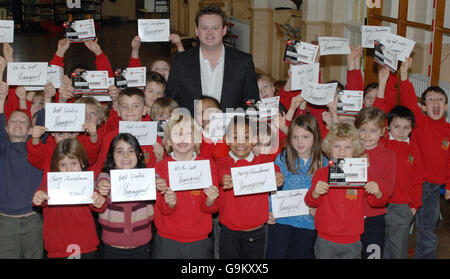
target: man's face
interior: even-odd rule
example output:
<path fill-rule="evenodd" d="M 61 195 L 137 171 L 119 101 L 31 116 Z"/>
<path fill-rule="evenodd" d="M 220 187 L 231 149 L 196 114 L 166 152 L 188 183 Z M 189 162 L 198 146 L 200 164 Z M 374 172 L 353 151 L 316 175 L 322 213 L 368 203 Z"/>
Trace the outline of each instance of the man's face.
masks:
<path fill-rule="evenodd" d="M 21 112 L 15 112 L 13 113 L 12 113 L 8 120 L 6 128 L 6 131 L 11 141 L 24 140 L 26 140 L 26 138 L 28 134 L 30 123 L 30 121 L 28 117 L 25 113 Z"/>
<path fill-rule="evenodd" d="M 422 109 L 426 112 L 428 116 L 434 120 L 438 120 L 442 118 L 447 110 L 448 110 L 448 107 L 446 103 L 445 96 L 438 92 L 432 91 L 425 95 L 426 96 L 424 101 L 425 103 L 426 104 L 422 106 Z"/>
<path fill-rule="evenodd" d="M 196 34 L 200 41 L 201 47 L 207 47 L 211 48 L 218 47 L 222 44 L 222 40 L 225 35 L 227 31 L 227 27 L 222 25 L 222 20 L 221 16 L 213 14 L 214 15 L 204 15 L 199 17 L 198 22 L 198 27 L 196 27 Z"/>

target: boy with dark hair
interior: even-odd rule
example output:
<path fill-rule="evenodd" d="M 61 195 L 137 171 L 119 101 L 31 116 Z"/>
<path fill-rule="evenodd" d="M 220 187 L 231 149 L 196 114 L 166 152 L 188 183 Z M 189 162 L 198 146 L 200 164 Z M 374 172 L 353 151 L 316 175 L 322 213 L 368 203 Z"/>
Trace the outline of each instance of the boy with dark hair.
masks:
<path fill-rule="evenodd" d="M 436 253 L 438 241 L 435 232 L 440 213 L 440 188 L 446 184 L 446 191 L 445 198 L 450 200 L 450 154 L 449 150 L 450 132 L 450 124 L 447 123 L 444 116 L 448 109 L 448 98 L 443 90 L 438 87 L 430 87 L 422 94 L 422 98 L 421 110 L 418 105 L 414 88 L 412 84 L 408 79 L 408 71 L 412 63 L 412 58 L 408 58 L 402 64 L 400 68 L 401 81 L 400 86 L 400 104 L 405 106 L 414 112 L 417 124 L 415 130 L 417 137 L 420 153 L 424 165 L 423 181 L 422 207 L 418 209 L 416 216 L 416 245 L 415 258 L 436 258 Z"/>
<path fill-rule="evenodd" d="M 120 92 L 118 103 L 118 116 L 124 121 L 143 121 L 143 117 L 148 114 L 148 109 L 145 105 L 145 94 L 139 88 L 129 87 Z M 104 137 L 97 160 L 92 167 L 96 177 L 100 174 L 106 160 L 112 139 L 120 132 L 118 127 L 112 130 Z M 164 153 L 158 152 L 151 146 L 141 146 L 144 154 L 147 167 L 154 167 L 157 162 L 163 159 Z M 158 143 L 163 143 L 159 137 L 157 139 Z"/>
<path fill-rule="evenodd" d="M 219 205 L 219 221 L 222 225 L 220 232 L 220 249 L 219 247 L 220 258 L 251 258 L 255 259 L 264 257 L 265 242 L 266 236 L 264 225 L 268 221 L 269 211 L 268 192 L 262 193 L 239 196 L 234 196 L 233 184 L 231 173 L 231 168 L 261 164 L 270 162 L 267 156 L 255 156 L 251 150 L 256 142 L 256 130 L 253 123 L 250 123 L 249 118 L 238 117 L 234 117 L 231 121 L 227 128 L 225 139 L 230 148 L 229 155 L 217 159 L 217 165 L 220 184 L 221 182 Z M 283 185 L 283 177 L 278 166 L 275 166 L 277 187 Z"/>
<path fill-rule="evenodd" d="M 409 235 L 409 230 L 415 214 L 421 205 L 423 170 L 422 162 L 415 137 L 410 138 L 411 132 L 415 125 L 415 120 L 414 113 L 406 107 L 402 106 L 396 106 L 388 113 L 388 121 L 389 139 L 386 145 L 396 156 L 396 176 L 394 189 L 387 206 L 385 218 L 385 245 L 383 255 L 383 259 L 408 259 Z"/>

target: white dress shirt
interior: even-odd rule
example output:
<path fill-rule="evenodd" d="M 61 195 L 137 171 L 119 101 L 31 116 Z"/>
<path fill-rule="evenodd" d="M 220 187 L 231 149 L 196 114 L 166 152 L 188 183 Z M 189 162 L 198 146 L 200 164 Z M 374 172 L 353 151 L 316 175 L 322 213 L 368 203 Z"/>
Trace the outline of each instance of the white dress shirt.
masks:
<path fill-rule="evenodd" d="M 212 97 L 219 101 L 220 103 L 221 99 L 224 69 L 225 48 L 222 44 L 222 53 L 218 61 L 216 67 L 212 68 L 209 61 L 205 58 L 203 56 L 201 49 L 200 50 L 200 69 L 201 75 L 202 95 Z"/>

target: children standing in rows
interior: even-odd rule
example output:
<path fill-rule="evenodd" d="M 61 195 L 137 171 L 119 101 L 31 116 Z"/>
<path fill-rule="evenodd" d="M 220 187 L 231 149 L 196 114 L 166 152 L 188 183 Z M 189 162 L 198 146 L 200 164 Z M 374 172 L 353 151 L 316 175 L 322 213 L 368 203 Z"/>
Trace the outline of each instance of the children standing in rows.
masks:
<path fill-rule="evenodd" d="M 312 177 L 317 170 L 327 165 L 329 161 L 322 154 L 320 133 L 317 121 L 313 116 L 307 115 L 298 117 L 294 120 L 289 129 L 287 137 L 288 141 L 282 152 L 276 157 L 275 164 L 279 167 L 284 179 L 284 185 L 277 190 L 284 190 L 309 189 L 311 186 L 311 181 Z M 270 211 L 268 224 L 270 224 L 268 234 L 267 252 L 266 257 L 269 259 L 297 258 L 310 259 L 314 258 L 314 243 L 317 236 L 314 225 L 314 219 L 311 215 L 307 215 L 279 218 L 275 219 Z"/>

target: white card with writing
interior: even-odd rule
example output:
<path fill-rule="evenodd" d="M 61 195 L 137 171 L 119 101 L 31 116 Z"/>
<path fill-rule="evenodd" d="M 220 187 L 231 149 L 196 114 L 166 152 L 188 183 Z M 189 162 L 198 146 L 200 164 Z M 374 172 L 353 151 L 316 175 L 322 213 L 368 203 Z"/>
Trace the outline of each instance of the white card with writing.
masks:
<path fill-rule="evenodd" d="M 0 43 L 6 42 L 9 43 L 13 43 L 14 39 L 14 21 L 12 20 L 0 20 Z"/>
<path fill-rule="evenodd" d="M 270 163 L 261 164 L 242 167 L 231 168 L 231 173 L 233 184 L 234 194 L 235 196 L 252 194 L 275 191 L 277 190 L 275 172 L 274 163 L 272 162 Z"/>
<path fill-rule="evenodd" d="M 74 21 L 73 25 L 72 26 L 77 33 L 79 39 L 95 38 L 96 37 L 94 21 L 93 19 L 88 19 L 86 20 L 80 20 Z"/>
<path fill-rule="evenodd" d="M 168 162 L 169 180 L 170 188 L 174 191 L 194 190 L 199 189 L 203 189 L 207 188 L 212 185 L 212 180 L 210 164 L 210 160 L 196 160 L 192 161 L 172 161 Z"/>
<path fill-rule="evenodd" d="M 7 81 L 9 85 L 35 86 L 44 86 L 47 82 L 48 62 L 12 62 L 7 64 Z"/>
<path fill-rule="evenodd" d="M 299 189 L 295 190 L 277 191 L 276 193 L 272 193 L 271 196 L 272 212 L 275 218 L 279 218 L 296 216 L 307 215 L 309 214 L 309 207 L 305 204 L 304 199 L 309 189 Z"/>
<path fill-rule="evenodd" d="M 85 104 L 67 103 L 45 103 L 45 126 L 49 131 L 54 132 L 83 132 L 82 126 L 85 122 Z"/>
<path fill-rule="evenodd" d="M 383 45 L 393 53 L 399 61 L 405 61 L 405 59 L 409 57 L 414 47 L 416 42 L 412 40 L 390 33 L 384 33 L 380 41 L 381 44 Z"/>
<path fill-rule="evenodd" d="M 363 104 L 363 91 L 358 91 L 344 90 L 338 94 L 338 108 L 337 113 L 356 115 L 362 108 Z"/>
<path fill-rule="evenodd" d="M 141 146 L 152 145 L 156 144 L 157 138 L 157 129 L 158 121 L 119 121 L 119 133 L 129 133 L 135 136 Z"/>
<path fill-rule="evenodd" d="M 291 90 L 302 90 L 306 82 L 309 82 L 318 83 L 319 79 L 319 74 L 320 68 L 319 63 L 315 63 L 313 64 L 292 65 L 290 66 L 291 72 Z"/>
<path fill-rule="evenodd" d="M 170 19 L 138 19 L 138 34 L 141 39 L 141 42 L 165 42 L 169 41 L 170 33 Z"/>
<path fill-rule="evenodd" d="M 379 41 L 385 33 L 391 33 L 391 27 L 389 26 L 371 26 L 365 25 L 361 27 L 362 35 L 362 47 L 365 48 L 374 48 L 374 42 L 375 40 Z"/>
<path fill-rule="evenodd" d="M 315 60 L 318 53 L 319 47 L 318 45 L 315 45 L 303 42 L 300 42 L 300 44 L 295 46 L 297 53 L 297 61 L 302 63 L 311 64 L 315 63 Z"/>
<path fill-rule="evenodd" d="M 47 77 L 47 81 L 52 83 L 55 88 L 60 88 L 62 81 L 63 72 L 63 68 L 59 66 L 55 65 L 50 65 L 48 66 Z M 35 86 L 31 87 L 26 87 L 24 88 L 28 91 L 35 91 L 44 90 L 45 86 Z"/>
<path fill-rule="evenodd" d="M 145 87 L 146 85 L 146 67 L 132 67 L 130 68 L 126 68 L 125 79 L 126 77 L 127 83 L 127 87 Z"/>
<path fill-rule="evenodd" d="M 303 88 L 302 93 L 302 97 L 309 103 L 316 105 L 323 106 L 328 104 L 334 100 L 334 98 L 337 86 L 337 83 L 322 84 L 307 82 Z"/>
<path fill-rule="evenodd" d="M 210 116 L 210 128 L 209 132 L 210 134 L 210 138 L 214 141 L 222 139 L 225 134 L 227 126 L 228 126 L 234 116 L 240 116 L 244 117 L 246 115 L 243 113 L 211 113 Z"/>
<path fill-rule="evenodd" d="M 111 201 L 114 202 L 142 201 L 147 200 L 156 200 L 155 170 L 154 168 L 140 168 L 138 169 L 111 170 Z"/>
<path fill-rule="evenodd" d="M 108 71 L 86 71 L 86 75 L 83 78 L 88 82 L 89 86 L 90 89 L 95 90 L 103 90 L 108 88 Z"/>
<path fill-rule="evenodd" d="M 329 37 L 319 37 L 320 54 L 321 56 L 330 55 L 347 55 L 351 53 L 350 45 L 349 44 L 349 40 L 345 38 Z"/>
<path fill-rule="evenodd" d="M 94 192 L 94 172 L 90 171 L 83 171 L 81 172 L 48 172 L 47 177 L 47 195 L 49 196 L 48 205 L 65 205 L 88 204 L 93 203 L 92 196 Z"/>

